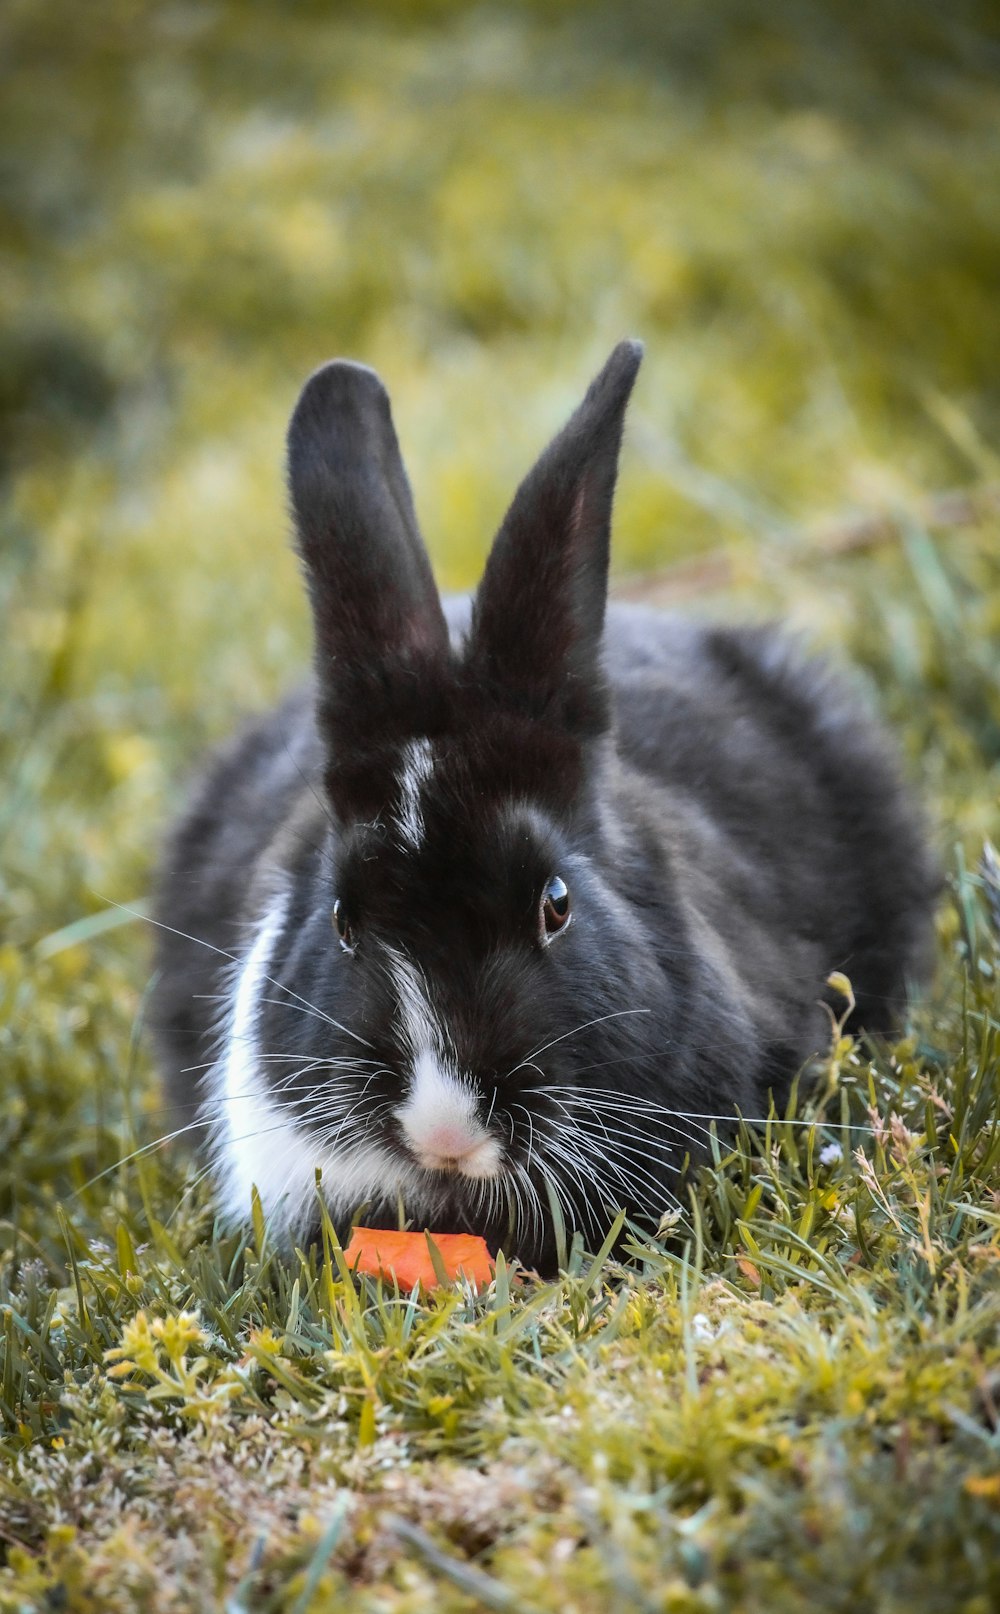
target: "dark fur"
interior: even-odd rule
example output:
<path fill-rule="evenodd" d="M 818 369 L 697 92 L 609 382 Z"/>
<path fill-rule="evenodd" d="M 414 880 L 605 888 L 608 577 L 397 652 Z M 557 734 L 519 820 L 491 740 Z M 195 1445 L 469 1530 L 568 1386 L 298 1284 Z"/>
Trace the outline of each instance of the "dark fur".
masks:
<path fill-rule="evenodd" d="M 894 1026 L 908 985 L 925 973 L 936 874 L 888 740 L 836 678 L 769 629 L 708 627 L 630 607 L 605 608 L 611 507 L 624 412 L 640 357 L 635 344 L 622 344 L 518 492 L 493 547 L 473 608 L 452 602 L 446 622 L 419 534 L 383 388 L 371 371 L 330 364 L 308 382 L 289 429 L 289 475 L 299 546 L 315 619 L 315 685 L 249 728 L 212 763 L 168 850 L 157 917 L 164 924 L 239 957 L 275 875 L 291 892 L 291 907 L 271 970 L 278 985 L 259 1016 L 265 1044 L 310 1058 L 352 1051 L 348 1040 L 300 1006 L 304 999 L 372 1042 L 388 1072 L 368 1092 L 362 1114 L 397 1148 L 391 1105 L 402 1085 L 394 1002 L 377 944 L 387 939 L 417 960 L 492 1127 L 522 1162 L 569 1124 L 532 1067 L 507 1074 L 543 1043 L 544 1082 L 647 1098 L 682 1113 L 757 1113 L 829 1037 L 825 977 L 843 970 L 857 992 L 857 1023 L 879 1033 Z M 194 1067 L 212 1058 L 213 995 L 224 991 L 225 957 L 161 930 L 154 1016 L 165 1069 L 180 1111 L 198 1102 Z M 668 1121 L 623 1111 L 590 1126 L 619 1164 L 618 1193 L 633 1214 L 663 1210 L 649 1181 L 672 1187 L 687 1143 Z M 419 852 L 401 850 L 390 829 L 402 745 L 420 735 L 435 742 L 435 768 L 421 795 L 426 834 Z M 571 887 L 573 922 L 548 948 L 537 942 L 538 901 L 547 878 L 558 872 Z M 552 1264 L 552 1228 L 476 1227 L 530 1261 Z M 429 1200 L 437 1230 L 469 1226 L 468 1197 L 445 1179 Z M 599 1193 L 561 1183 L 569 1221 L 596 1232 Z M 329 917 L 339 896 L 357 928 L 356 956 L 343 954 Z M 308 1083 L 295 1089 L 300 1118 L 308 1114 Z M 632 1013 L 574 1032 L 584 1022 L 638 1008 Z M 698 1124 L 674 1122 L 697 1145 Z M 367 1219 L 396 1212 L 377 1200 Z"/>

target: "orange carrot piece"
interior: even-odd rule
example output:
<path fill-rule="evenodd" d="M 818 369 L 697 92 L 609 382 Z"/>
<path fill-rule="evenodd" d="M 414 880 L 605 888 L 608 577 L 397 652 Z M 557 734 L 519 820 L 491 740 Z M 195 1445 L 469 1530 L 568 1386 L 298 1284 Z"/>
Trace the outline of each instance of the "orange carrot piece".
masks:
<path fill-rule="evenodd" d="M 356 1227 L 344 1252 L 347 1263 L 354 1270 L 374 1276 L 394 1277 L 402 1290 L 411 1289 L 418 1282 L 428 1290 L 437 1286 L 439 1282 L 428 1244 L 428 1238 L 432 1238 L 449 1281 L 453 1281 L 461 1274 L 482 1287 L 492 1281 L 494 1265 L 485 1242 L 481 1237 L 467 1234 L 431 1234 Z"/>

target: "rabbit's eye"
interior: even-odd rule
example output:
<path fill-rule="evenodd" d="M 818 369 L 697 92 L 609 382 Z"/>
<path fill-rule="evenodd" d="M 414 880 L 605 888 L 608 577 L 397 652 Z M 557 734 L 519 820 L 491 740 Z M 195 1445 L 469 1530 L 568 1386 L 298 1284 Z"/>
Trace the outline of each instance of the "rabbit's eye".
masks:
<path fill-rule="evenodd" d="M 332 921 L 341 943 L 346 951 L 353 952 L 354 948 L 354 941 L 353 930 L 346 914 L 343 902 L 339 898 L 335 901 L 332 913 Z"/>
<path fill-rule="evenodd" d="M 564 881 L 558 876 L 554 876 L 548 883 L 542 895 L 541 908 L 541 916 L 542 940 L 547 943 L 567 925 L 571 914 L 569 890 Z"/>

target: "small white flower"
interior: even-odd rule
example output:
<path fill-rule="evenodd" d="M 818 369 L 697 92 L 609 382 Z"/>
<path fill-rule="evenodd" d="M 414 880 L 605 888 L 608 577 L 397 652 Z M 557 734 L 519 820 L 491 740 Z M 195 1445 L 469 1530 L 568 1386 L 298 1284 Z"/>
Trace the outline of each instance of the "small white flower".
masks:
<path fill-rule="evenodd" d="M 843 1157 L 843 1152 L 840 1143 L 836 1141 L 832 1141 L 823 1147 L 818 1156 L 819 1163 L 824 1166 L 830 1166 L 840 1161 Z"/>
<path fill-rule="evenodd" d="M 691 1333 L 694 1343 L 705 1344 L 713 1342 L 717 1336 L 706 1314 L 698 1313 L 692 1317 L 691 1326 Z"/>

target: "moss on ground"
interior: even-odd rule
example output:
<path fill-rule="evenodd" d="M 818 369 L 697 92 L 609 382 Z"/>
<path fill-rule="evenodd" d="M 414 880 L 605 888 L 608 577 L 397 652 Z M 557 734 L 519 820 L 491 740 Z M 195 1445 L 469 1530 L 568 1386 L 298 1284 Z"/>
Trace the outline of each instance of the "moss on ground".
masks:
<path fill-rule="evenodd" d="M 571 6 L 551 0 L 472 10 L 451 0 L 345 7 L 12 0 L 3 17 L 0 519 L 0 1069 L 0 1610 L 397 1614 L 420 1610 L 933 1611 L 988 1614 L 1000 1600 L 1000 880 L 978 866 L 985 839 L 1000 839 L 999 215 L 996 33 L 988 6 L 899 3 Z M 284 534 L 279 442 L 301 376 L 332 350 L 373 361 L 389 382 L 438 574 L 449 587 L 470 583 L 511 488 L 614 340 L 629 331 L 648 343 L 625 452 L 617 528 L 620 574 L 724 550 L 731 587 L 707 609 L 785 615 L 858 674 L 898 730 L 949 872 L 936 985 L 893 1049 L 833 1040 L 829 1058 L 786 1116 L 754 1118 L 699 1176 L 681 1220 L 616 1260 L 572 1250 L 560 1282 L 539 1287 L 504 1271 L 489 1294 L 444 1293 L 426 1303 L 349 1280 L 330 1245 L 281 1260 L 259 1229 L 217 1237 L 209 1188 L 172 1144 L 141 1032 L 150 950 L 140 912 L 158 839 L 198 748 L 297 676 L 307 655 L 305 615 Z M 886 515 L 876 542 L 845 554 L 815 541 L 818 518 Z M 971 496 L 947 510 L 933 496 L 954 486 Z"/>

